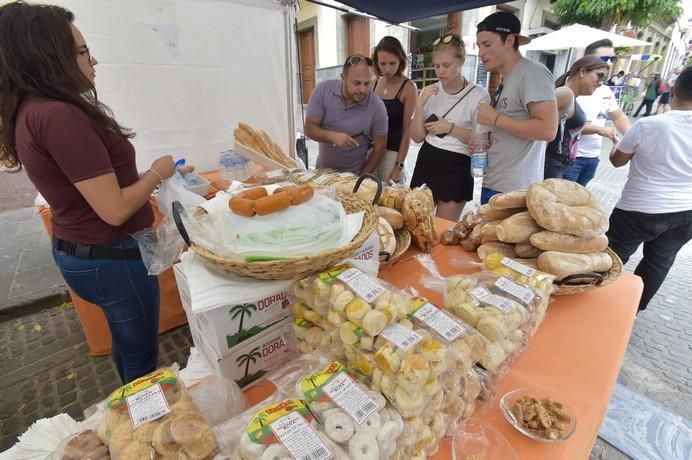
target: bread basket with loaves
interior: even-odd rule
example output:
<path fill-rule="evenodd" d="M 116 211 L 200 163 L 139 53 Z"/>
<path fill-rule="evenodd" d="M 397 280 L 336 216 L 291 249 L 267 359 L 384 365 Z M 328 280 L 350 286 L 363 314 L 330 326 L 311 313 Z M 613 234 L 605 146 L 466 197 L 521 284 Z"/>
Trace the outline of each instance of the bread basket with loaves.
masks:
<path fill-rule="evenodd" d="M 367 177 L 375 181 L 378 188 L 375 199 L 375 203 L 381 192 L 381 183 L 377 177 L 368 174 L 359 178 L 354 187 L 354 193 L 337 192 L 336 198 L 342 205 L 347 214 L 364 211 L 361 229 L 348 244 L 334 249 L 322 251 L 306 256 L 284 259 L 247 261 L 241 258 L 231 258 L 218 255 L 208 248 L 191 240 L 183 219 L 193 219 L 205 212 L 200 207 L 195 210 L 194 215 L 190 215 L 179 202 L 173 202 L 173 217 L 178 230 L 183 239 L 190 249 L 200 256 L 204 262 L 226 272 L 259 279 L 287 279 L 300 278 L 335 265 L 348 258 L 355 253 L 363 246 L 370 235 L 376 230 L 377 222 L 377 217 L 372 204 L 355 194 L 363 180 Z"/>

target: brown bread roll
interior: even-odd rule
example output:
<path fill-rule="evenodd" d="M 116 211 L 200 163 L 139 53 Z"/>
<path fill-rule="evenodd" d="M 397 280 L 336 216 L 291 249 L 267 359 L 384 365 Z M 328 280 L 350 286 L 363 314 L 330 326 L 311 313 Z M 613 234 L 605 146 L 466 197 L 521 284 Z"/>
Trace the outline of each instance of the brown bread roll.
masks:
<path fill-rule="evenodd" d="M 555 275 L 557 280 L 561 280 L 566 277 L 571 275 L 595 272 L 604 272 L 610 269 L 612 265 L 612 258 L 607 254 L 602 252 L 598 252 L 586 254 L 576 254 L 554 251 L 547 251 L 539 256 L 537 262 L 539 269 L 548 273 Z"/>
<path fill-rule="evenodd" d="M 543 251 L 530 243 L 517 243 L 514 248 L 515 252 L 518 257 L 525 258 L 529 259 L 538 257 Z"/>
<path fill-rule="evenodd" d="M 528 242 L 530 237 L 532 234 L 542 230 L 540 227 L 527 211 L 525 211 L 509 217 L 502 221 L 496 228 L 497 237 L 501 241 L 508 243 L 523 243 Z"/>
<path fill-rule="evenodd" d="M 490 207 L 497 210 L 502 209 L 522 208 L 526 208 L 526 190 L 521 190 L 504 193 L 502 193 L 492 196 L 489 201 Z"/>
<path fill-rule="evenodd" d="M 593 237 L 580 237 L 568 234 L 546 231 L 542 231 L 531 235 L 530 240 L 532 245 L 545 251 L 556 251 L 574 253 L 586 253 L 599 252 L 605 250 L 608 246 L 608 239 L 604 233 Z"/>

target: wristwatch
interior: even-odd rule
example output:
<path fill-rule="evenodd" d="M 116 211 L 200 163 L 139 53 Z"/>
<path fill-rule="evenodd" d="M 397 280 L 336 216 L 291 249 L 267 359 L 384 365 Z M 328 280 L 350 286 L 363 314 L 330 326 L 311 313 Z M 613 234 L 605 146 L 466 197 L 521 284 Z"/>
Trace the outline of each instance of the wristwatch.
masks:
<path fill-rule="evenodd" d="M 395 166 L 401 169 L 405 168 L 404 167 L 404 162 L 403 162 L 398 161 L 394 163 Z"/>

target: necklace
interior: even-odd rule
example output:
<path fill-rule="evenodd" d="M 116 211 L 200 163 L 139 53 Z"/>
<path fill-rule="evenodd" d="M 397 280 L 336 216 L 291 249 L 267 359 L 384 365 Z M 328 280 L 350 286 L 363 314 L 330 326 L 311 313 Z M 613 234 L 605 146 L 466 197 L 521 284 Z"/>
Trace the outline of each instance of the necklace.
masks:
<path fill-rule="evenodd" d="M 385 81 L 383 95 L 387 95 L 389 91 L 389 81 L 387 81 L 386 83 Z"/>

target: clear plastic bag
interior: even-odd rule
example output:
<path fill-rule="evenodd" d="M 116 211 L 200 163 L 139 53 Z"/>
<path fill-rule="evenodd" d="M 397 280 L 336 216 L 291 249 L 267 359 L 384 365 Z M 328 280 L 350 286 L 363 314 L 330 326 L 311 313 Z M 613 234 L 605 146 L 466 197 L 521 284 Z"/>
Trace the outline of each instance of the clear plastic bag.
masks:
<path fill-rule="evenodd" d="M 139 247 L 143 262 L 147 269 L 149 275 L 157 275 L 171 267 L 179 258 L 185 244 L 174 222 L 170 221 L 165 218 L 157 228 L 147 228 L 135 233 L 131 235 L 137 242 Z"/>
<path fill-rule="evenodd" d="M 209 421 L 202 416 L 182 382 L 171 369 L 162 368 L 130 383 L 113 392 L 106 401 L 106 410 L 105 417 L 98 429 L 99 437 L 107 440 L 112 459 L 146 458 L 186 456 L 192 458 L 209 459 L 217 452 L 217 441 Z"/>

